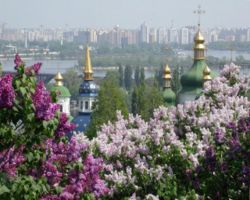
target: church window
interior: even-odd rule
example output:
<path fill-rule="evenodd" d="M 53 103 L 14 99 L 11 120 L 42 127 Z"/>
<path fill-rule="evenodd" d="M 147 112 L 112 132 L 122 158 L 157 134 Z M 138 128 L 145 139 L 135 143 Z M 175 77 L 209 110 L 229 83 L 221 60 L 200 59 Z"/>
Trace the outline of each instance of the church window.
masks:
<path fill-rule="evenodd" d="M 83 101 L 81 101 L 80 104 L 80 108 L 82 111 L 83 107 Z"/>
<path fill-rule="evenodd" d="M 87 101 L 85 101 L 85 110 L 88 110 L 89 108 L 89 102 Z"/>

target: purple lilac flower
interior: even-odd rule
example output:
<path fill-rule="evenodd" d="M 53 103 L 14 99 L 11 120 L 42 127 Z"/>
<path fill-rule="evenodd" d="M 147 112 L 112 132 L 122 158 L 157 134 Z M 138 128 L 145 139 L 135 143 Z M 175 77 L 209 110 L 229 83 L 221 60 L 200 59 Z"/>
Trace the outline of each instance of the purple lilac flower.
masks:
<path fill-rule="evenodd" d="M 236 124 L 232 122 L 230 122 L 227 126 L 227 128 L 235 130 L 233 129 L 236 129 Z"/>
<path fill-rule="evenodd" d="M 250 186 L 250 167 L 245 165 L 244 164 L 242 171 L 243 176 L 242 179 L 244 183 L 248 186 Z"/>
<path fill-rule="evenodd" d="M 58 171 L 57 167 L 50 162 L 48 161 L 47 160 L 43 166 L 43 176 L 46 177 L 49 183 L 49 184 L 53 185 L 59 183 L 61 180 L 63 176 L 63 174 Z"/>
<path fill-rule="evenodd" d="M 23 64 L 24 64 L 24 63 L 18 53 L 17 55 L 16 53 L 14 61 L 15 65 L 15 67 L 16 71 L 19 67 L 20 66 Z"/>
<path fill-rule="evenodd" d="M 69 122 L 67 115 L 65 113 L 61 113 L 59 124 L 55 133 L 58 137 L 62 137 L 63 136 L 67 133 L 68 133 L 73 130 L 74 130 L 76 126 L 75 125 L 75 124 Z"/>
<path fill-rule="evenodd" d="M 209 147 L 206 152 L 205 157 L 206 155 L 206 163 L 209 171 L 213 171 L 215 170 L 216 162 L 216 157 L 214 149 L 211 147 Z"/>
<path fill-rule="evenodd" d="M 8 74 L 0 78 L 0 109 L 3 108 L 9 108 L 13 106 L 13 102 L 15 98 L 15 94 L 14 89 L 12 85 L 12 81 L 13 79 L 12 75 Z"/>
<path fill-rule="evenodd" d="M 239 120 L 238 125 L 238 131 L 241 132 L 245 132 L 249 130 L 250 128 L 250 118 L 248 117 L 247 119 L 243 119 Z"/>
<path fill-rule="evenodd" d="M 84 161 L 83 163 L 84 165 L 83 169 L 75 169 L 71 170 L 68 174 L 68 185 L 65 186 L 62 191 L 60 195 L 58 196 L 51 195 L 43 197 L 42 200 L 58 200 L 56 199 L 65 200 L 63 199 L 72 200 L 79 200 L 82 193 L 89 192 L 93 193 L 94 194 L 96 198 L 98 198 L 104 195 L 108 194 L 109 190 L 106 186 L 104 181 L 100 179 L 99 173 L 100 173 L 103 168 L 102 159 L 99 158 L 95 159 L 92 155 L 88 155 Z M 62 156 L 56 155 L 58 159 Z M 48 175 L 45 173 L 44 175 L 48 178 Z M 51 177 L 56 174 L 48 174 L 52 176 Z M 53 185 L 53 182 L 48 182 Z M 61 162 L 57 162 L 57 166 L 59 163 Z M 51 154 L 51 158 L 53 157 Z M 66 173 L 62 174 L 65 175 Z"/>
<path fill-rule="evenodd" d="M 241 145 L 239 139 L 233 137 L 230 141 L 229 143 L 231 151 L 234 152 L 236 152 L 240 150 L 241 149 Z"/>
<path fill-rule="evenodd" d="M 56 195 L 46 195 L 48 196 L 44 196 L 39 200 L 62 200 Z"/>
<path fill-rule="evenodd" d="M 35 76 L 36 75 L 38 74 L 41 67 L 42 63 L 37 63 L 31 66 L 32 67 L 27 67 L 25 70 L 25 74 L 27 75 L 31 75 L 29 76 L 33 75 L 33 72 Z"/>
<path fill-rule="evenodd" d="M 24 147 L 23 146 L 16 149 L 17 148 L 12 147 L 8 149 L 6 149 L 1 152 L 0 153 L 0 172 L 5 172 L 10 176 L 15 176 L 16 174 L 16 168 L 20 165 L 25 161 L 25 159 L 23 155 L 23 151 Z"/>
<path fill-rule="evenodd" d="M 34 64 L 32 67 L 35 72 L 35 74 L 38 74 L 41 67 L 42 63 L 39 62 L 39 63 Z"/>
<path fill-rule="evenodd" d="M 217 143 L 220 144 L 224 142 L 225 134 L 223 130 L 219 129 L 217 129 L 215 133 L 215 138 L 214 138 Z"/>
<path fill-rule="evenodd" d="M 53 103 L 52 104 L 52 99 L 49 92 L 46 89 L 43 82 L 40 81 L 37 85 L 36 88 L 35 93 L 32 98 L 35 108 L 36 118 L 39 119 L 48 121 L 54 117 L 56 111 L 60 108 L 59 104 Z"/>
<path fill-rule="evenodd" d="M 228 167 L 227 163 L 226 162 L 222 162 L 224 163 L 221 163 L 220 168 L 221 172 L 223 172 L 227 171 Z"/>

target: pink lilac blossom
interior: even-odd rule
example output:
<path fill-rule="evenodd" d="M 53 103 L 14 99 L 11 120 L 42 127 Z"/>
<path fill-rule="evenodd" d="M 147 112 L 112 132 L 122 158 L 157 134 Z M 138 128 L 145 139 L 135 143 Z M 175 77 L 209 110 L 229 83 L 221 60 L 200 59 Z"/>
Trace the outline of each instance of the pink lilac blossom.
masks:
<path fill-rule="evenodd" d="M 39 81 L 41 82 L 37 83 L 36 89 L 34 94 L 32 97 L 33 102 L 35 107 L 35 111 L 37 119 L 44 120 L 48 121 L 48 120 L 52 119 L 55 115 L 55 112 L 60 108 L 59 104 L 53 103 L 52 104 L 52 99 L 50 95 L 50 92 L 47 91 L 45 87 L 43 82 Z"/>
<path fill-rule="evenodd" d="M 129 185 L 140 186 L 136 176 L 132 179 L 128 178 L 131 176 L 126 169 L 130 167 L 140 174 L 147 173 L 151 179 L 155 179 L 155 174 L 149 172 L 157 172 L 159 169 L 151 164 L 153 158 L 158 158 L 153 149 L 146 148 L 143 152 L 141 147 L 153 145 L 159 150 L 167 154 L 170 153 L 173 146 L 178 148 L 183 158 L 191 163 L 191 169 L 195 169 L 200 165 L 199 159 L 206 159 L 210 170 L 214 170 L 215 161 L 212 145 L 216 142 L 220 143 L 224 141 L 225 133 L 227 126 L 230 122 L 238 122 L 239 119 L 247 117 L 249 114 L 250 103 L 246 97 L 238 96 L 242 91 L 243 93 L 248 90 L 247 80 L 239 77 L 239 67 L 232 64 L 230 66 L 226 66 L 220 76 L 205 84 L 204 94 L 197 100 L 173 107 L 169 108 L 161 107 L 155 110 L 153 118 L 148 122 L 143 121 L 139 116 L 129 116 L 128 120 L 124 119 L 118 111 L 118 120 L 113 124 L 109 123 L 103 126 L 96 139 L 92 140 L 92 145 L 98 148 L 102 155 L 107 158 L 106 165 L 113 165 L 108 175 L 105 175 L 106 180 L 114 183 L 111 189 L 115 194 L 122 183 L 126 188 Z M 230 140 L 232 150 L 237 150 L 237 140 Z M 167 168 L 161 168 L 162 177 L 169 174 Z M 199 185 L 199 180 L 194 180 L 194 184 L 198 189 Z M 176 169 L 170 166 L 174 174 Z M 234 84 L 231 84 L 233 80 Z"/>
<path fill-rule="evenodd" d="M 13 104 L 15 97 L 15 93 L 14 89 L 12 85 L 13 76 L 9 74 L 6 75 L 0 78 L 0 109 L 3 108 L 10 108 L 14 105 Z"/>

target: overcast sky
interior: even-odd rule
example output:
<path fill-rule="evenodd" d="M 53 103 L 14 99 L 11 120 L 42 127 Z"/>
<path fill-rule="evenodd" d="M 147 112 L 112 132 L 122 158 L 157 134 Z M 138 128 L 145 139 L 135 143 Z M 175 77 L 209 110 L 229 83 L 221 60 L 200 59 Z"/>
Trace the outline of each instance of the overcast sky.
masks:
<path fill-rule="evenodd" d="M 46 27 L 65 27 L 66 23 L 70 27 L 85 27 L 102 28 L 112 27 L 118 24 L 122 27 L 127 28 L 138 28 L 141 23 L 145 21 L 151 26 L 156 27 L 161 27 L 170 26 L 172 19 L 175 26 L 179 27 L 187 25 L 197 25 L 198 17 L 192 13 L 200 3 L 207 13 L 202 18 L 202 27 L 213 27 L 217 26 L 228 27 L 250 27 L 250 0 L 87 0 L 4 0 L 0 0 L 0 23 L 6 22 L 8 27 L 36 27 L 43 25 Z"/>

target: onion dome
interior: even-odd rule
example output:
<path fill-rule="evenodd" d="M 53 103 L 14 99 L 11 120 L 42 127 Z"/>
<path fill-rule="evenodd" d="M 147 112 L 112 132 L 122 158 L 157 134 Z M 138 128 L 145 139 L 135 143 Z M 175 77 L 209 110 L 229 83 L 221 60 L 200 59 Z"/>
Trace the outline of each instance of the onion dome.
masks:
<path fill-rule="evenodd" d="M 98 94 L 99 87 L 96 85 L 94 81 L 86 81 L 86 80 L 80 85 L 79 94 L 81 96 L 97 96 Z"/>
<path fill-rule="evenodd" d="M 194 62 L 192 67 L 181 77 L 181 81 L 182 89 L 179 96 L 179 103 L 184 103 L 185 101 L 194 100 L 195 98 L 201 94 L 203 87 L 204 79 L 204 75 L 203 75 L 205 68 L 210 70 L 207 65 L 205 61 L 205 52 L 206 48 L 204 42 L 205 44 L 205 40 L 199 28 L 194 38 Z M 209 78 L 211 78 L 215 76 L 213 72 L 209 72 L 209 76 L 212 76 Z"/>
<path fill-rule="evenodd" d="M 194 38 L 194 60 L 205 60 L 205 52 L 206 48 L 204 42 L 205 44 L 205 40 L 200 30 L 201 29 L 199 29 Z"/>
<path fill-rule="evenodd" d="M 206 66 L 203 71 L 203 80 L 204 82 L 209 81 L 213 80 L 212 79 L 212 77 L 210 75 L 211 71 L 209 67 L 207 66 Z"/>
<path fill-rule="evenodd" d="M 163 79 L 166 80 L 171 80 L 172 76 L 171 78 L 171 71 L 168 65 L 166 65 L 164 69 Z"/>
<path fill-rule="evenodd" d="M 54 78 L 55 82 L 55 83 L 50 89 L 50 91 L 53 91 L 59 93 L 59 97 L 65 97 L 63 98 L 70 97 L 71 97 L 71 95 L 67 87 L 63 86 L 63 78 L 60 72 L 58 72 Z"/>
<path fill-rule="evenodd" d="M 166 65 L 164 69 L 163 76 L 164 84 L 163 97 L 164 101 L 166 104 L 166 106 L 174 106 L 176 103 L 176 95 L 173 91 L 171 87 L 171 79 L 172 79 L 171 75 L 171 71 L 168 65 Z"/>

